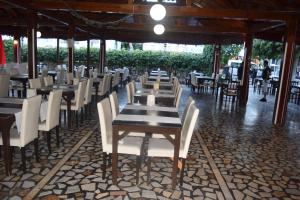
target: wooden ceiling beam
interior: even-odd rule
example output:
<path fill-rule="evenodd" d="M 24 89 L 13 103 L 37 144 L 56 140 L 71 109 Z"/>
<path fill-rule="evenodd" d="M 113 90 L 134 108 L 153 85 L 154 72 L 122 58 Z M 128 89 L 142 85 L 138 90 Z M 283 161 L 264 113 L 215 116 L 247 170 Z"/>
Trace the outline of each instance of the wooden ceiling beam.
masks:
<path fill-rule="evenodd" d="M 219 18 L 224 19 L 228 18 L 237 19 L 257 20 L 276 21 L 286 21 L 292 17 L 299 16 L 299 12 L 285 11 L 262 11 L 254 10 L 232 9 L 221 9 L 201 8 L 185 6 L 177 6 L 167 5 L 166 8 L 168 16 L 174 16 L 189 17 L 193 16 L 198 17 Z M 117 13 L 132 14 L 142 14 L 149 15 L 150 5 L 125 4 L 109 3 L 91 2 L 69 1 L 65 2 L 49 1 L 39 1 L 37 2 L 32 2 L 30 5 L 38 10 L 68 10 L 71 8 L 75 10 L 81 11 L 98 12 Z"/>

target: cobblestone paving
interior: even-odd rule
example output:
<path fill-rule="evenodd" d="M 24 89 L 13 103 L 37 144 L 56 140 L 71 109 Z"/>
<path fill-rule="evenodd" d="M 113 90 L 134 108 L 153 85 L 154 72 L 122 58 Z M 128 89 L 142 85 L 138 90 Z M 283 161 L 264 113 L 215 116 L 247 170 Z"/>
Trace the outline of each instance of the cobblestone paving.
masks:
<path fill-rule="evenodd" d="M 254 93 L 250 93 L 248 104 L 246 108 L 233 106 L 229 103 L 220 105 L 209 93 L 197 95 L 193 95 L 200 110 L 197 128 L 193 137 L 187 161 L 183 187 L 177 186 L 175 190 L 170 188 L 172 165 L 172 160 L 163 158 L 154 159 L 152 164 L 150 185 L 146 184 L 146 168 L 143 163 L 139 176 L 140 182 L 137 186 L 135 180 L 135 156 L 127 156 L 123 155 L 119 157 L 119 171 L 118 186 L 112 185 L 111 168 L 108 168 L 106 180 L 102 180 L 102 152 L 100 135 L 97 130 L 89 137 L 41 190 L 37 195 L 35 199 L 188 199 L 225 199 L 222 188 L 229 188 L 229 193 L 236 199 L 300 199 L 300 106 L 293 104 L 289 104 L 286 126 L 282 127 L 272 126 L 272 112 L 274 105 L 274 96 L 268 96 L 268 103 L 259 102 L 260 96 Z M 41 163 L 36 163 L 33 154 L 33 144 L 26 151 L 29 158 L 27 162 L 28 173 L 23 173 L 20 167 L 20 151 L 15 149 L 13 161 L 13 175 L 9 177 L 5 176 L 3 163 L 0 159 L 0 199 L 20 199 L 30 192 L 35 185 L 66 155 L 79 140 L 92 130 L 98 120 L 95 112 L 93 120 L 87 120 L 78 129 L 68 130 L 62 127 L 61 134 L 62 138 L 60 147 L 55 146 L 55 134 L 52 135 L 53 139 L 52 154 L 48 155 L 45 138 L 40 137 L 40 151 Z M 126 91 L 122 89 L 118 92 L 121 108 L 126 102 Z M 189 88 L 184 88 L 183 99 L 181 103 L 181 113 L 187 96 L 191 94 Z M 226 184 L 221 183 L 215 170 L 219 171 Z M 218 168 L 213 169 L 212 161 Z M 199 134 L 204 142 L 199 142 Z M 212 155 L 212 159 L 208 159 L 208 154 Z M 204 151 L 207 146 L 208 151 Z"/>
<path fill-rule="evenodd" d="M 26 149 L 26 158 L 27 156 L 26 164 L 27 170 L 25 174 L 20 167 L 20 152 L 18 148 L 15 148 L 15 150 L 13 158 L 12 175 L 8 177 L 5 174 L 4 167 L 4 163 L 1 159 L 0 164 L 0 199 L 6 199 L 10 198 L 19 199 L 27 194 L 53 167 L 89 130 L 97 123 L 94 119 L 90 121 L 84 121 L 86 122 L 79 127 L 81 128 L 69 130 L 63 127 L 60 131 L 60 147 L 56 147 L 56 141 L 55 132 L 51 133 L 52 150 L 52 154 L 48 156 L 48 151 L 46 143 L 46 135 L 40 135 L 39 141 L 40 159 L 40 163 L 36 162 L 34 155 L 33 144 L 28 146 Z"/>

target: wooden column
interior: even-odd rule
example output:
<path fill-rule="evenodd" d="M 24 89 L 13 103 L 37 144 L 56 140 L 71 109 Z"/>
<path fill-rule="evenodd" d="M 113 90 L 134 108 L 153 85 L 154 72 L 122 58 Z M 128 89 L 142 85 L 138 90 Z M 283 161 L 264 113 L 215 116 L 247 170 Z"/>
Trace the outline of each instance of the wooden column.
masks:
<path fill-rule="evenodd" d="M 100 53 L 99 57 L 100 55 L 99 64 L 100 62 L 99 69 L 100 73 L 104 73 L 105 62 L 106 52 L 106 45 L 105 40 L 100 40 Z"/>
<path fill-rule="evenodd" d="M 14 63 L 21 63 L 21 55 L 20 36 L 14 36 L 13 46 L 14 52 Z"/>
<path fill-rule="evenodd" d="M 279 80 L 279 86 L 278 91 L 276 95 L 275 106 L 273 114 L 273 123 L 276 125 L 284 125 L 286 116 L 290 87 L 291 76 L 292 76 L 293 61 L 295 49 L 295 45 L 297 29 L 297 22 L 298 21 L 294 20 L 292 21 L 288 21 L 287 24 L 287 33 L 285 43 L 285 48 L 282 68 L 281 68 Z"/>
<path fill-rule="evenodd" d="M 56 53 L 56 57 L 57 65 L 61 64 L 60 63 L 59 58 L 59 47 L 60 49 L 59 44 L 59 38 L 57 38 L 57 44 L 56 48 L 57 46 Z"/>
<path fill-rule="evenodd" d="M 216 75 L 219 74 L 220 64 L 221 52 L 220 54 L 221 50 L 221 45 L 219 44 L 217 45 L 215 45 L 214 48 L 214 61 L 213 68 L 214 78 L 216 78 Z"/>
<path fill-rule="evenodd" d="M 38 76 L 38 74 L 36 62 L 37 42 L 36 31 L 37 26 L 36 21 L 37 16 L 36 12 L 30 12 L 28 15 L 28 27 L 27 31 L 28 43 L 28 75 L 30 79 L 33 78 L 37 78 Z"/>
<path fill-rule="evenodd" d="M 89 73 L 90 67 L 90 39 L 87 39 L 87 60 L 86 64 L 87 68 L 87 77 L 91 76 L 90 75 Z"/>
<path fill-rule="evenodd" d="M 244 62 L 243 68 L 243 72 L 242 76 L 240 92 L 239 104 L 243 106 L 245 106 L 247 105 L 249 89 L 249 73 L 251 66 L 251 62 L 252 48 L 253 40 L 252 35 L 248 34 L 247 34 L 245 38 L 244 47 L 244 58 L 243 62 Z"/>
<path fill-rule="evenodd" d="M 75 25 L 71 24 L 69 25 L 68 34 L 68 38 L 67 42 L 68 46 L 68 72 L 73 72 L 73 68 L 74 54 L 74 26 Z"/>

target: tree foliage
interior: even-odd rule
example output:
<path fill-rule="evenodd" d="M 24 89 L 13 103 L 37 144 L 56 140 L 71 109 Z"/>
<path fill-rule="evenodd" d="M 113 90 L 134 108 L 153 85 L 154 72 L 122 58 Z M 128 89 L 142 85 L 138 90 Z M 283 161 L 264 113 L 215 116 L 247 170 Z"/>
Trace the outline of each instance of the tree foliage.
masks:
<path fill-rule="evenodd" d="M 279 59 L 282 57 L 283 53 L 283 43 L 277 42 L 269 41 L 258 39 L 254 39 L 253 43 L 253 47 L 252 56 L 254 58 L 260 59 L 259 60 L 267 58 L 268 59 Z"/>

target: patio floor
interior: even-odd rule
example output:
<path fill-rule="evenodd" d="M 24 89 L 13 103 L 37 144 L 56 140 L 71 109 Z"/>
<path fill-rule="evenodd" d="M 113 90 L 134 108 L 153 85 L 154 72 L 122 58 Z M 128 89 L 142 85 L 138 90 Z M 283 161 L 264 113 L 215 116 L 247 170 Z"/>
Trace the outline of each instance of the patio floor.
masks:
<path fill-rule="evenodd" d="M 27 150 L 27 173 L 23 173 L 20 167 L 20 153 L 18 149 L 15 150 L 13 160 L 13 176 L 6 177 L 4 171 L 3 160 L 0 160 L 0 199 L 118 199 L 271 199 L 300 199 L 300 106 L 292 103 L 289 104 L 286 127 L 276 127 L 272 125 L 272 112 L 274 105 L 274 96 L 268 96 L 268 103 L 258 101 L 262 97 L 250 89 L 249 100 L 247 107 L 234 106 L 230 103 L 220 105 L 211 94 L 205 94 L 193 95 L 200 110 L 197 126 L 193 136 L 186 167 L 183 187 L 177 186 L 175 190 L 170 189 L 172 160 L 168 159 L 155 159 L 152 163 L 151 182 L 148 186 L 146 182 L 146 168 L 144 163 L 139 175 L 141 181 L 137 186 L 135 182 L 135 156 L 119 156 L 119 171 L 118 185 L 112 185 L 111 168 L 108 169 L 107 178 L 103 180 L 101 167 L 102 163 L 102 151 L 100 134 L 98 130 L 98 117 L 95 112 L 92 120 L 85 120 L 78 129 L 68 130 L 64 127 L 61 128 L 61 140 L 60 147 L 56 147 L 54 133 L 53 137 L 52 154 L 48 155 L 46 139 L 40 136 L 40 152 L 41 162 L 37 163 L 33 155 L 33 144 Z M 181 101 L 181 113 L 186 99 L 191 93 L 190 88 L 184 86 L 183 97 Z M 126 92 L 123 87 L 118 93 L 121 106 L 126 104 Z"/>

